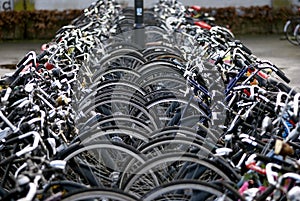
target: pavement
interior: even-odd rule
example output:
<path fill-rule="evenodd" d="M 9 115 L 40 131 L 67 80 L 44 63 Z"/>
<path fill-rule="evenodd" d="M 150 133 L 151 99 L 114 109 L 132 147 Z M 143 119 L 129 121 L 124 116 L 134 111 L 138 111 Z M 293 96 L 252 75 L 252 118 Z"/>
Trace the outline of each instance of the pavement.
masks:
<path fill-rule="evenodd" d="M 12 72 L 11 68 L 15 68 L 15 65 L 30 51 L 34 51 L 38 54 L 41 50 L 41 45 L 48 41 L 42 41 L 31 40 L 27 41 L 8 41 L 2 42 L 0 40 L 0 76 L 6 73 L 11 72 Z"/>
<path fill-rule="evenodd" d="M 237 36 L 236 38 L 242 41 L 248 48 L 252 50 L 253 54 L 262 59 L 266 59 L 270 61 L 274 64 L 282 69 L 291 80 L 290 86 L 300 88 L 300 46 L 295 46 L 291 44 L 286 40 L 282 40 L 282 36 L 278 35 L 251 35 L 249 36 Z M 0 42 L 0 76 L 8 72 L 12 72 L 12 70 L 6 67 L 14 67 L 16 63 L 20 60 L 30 51 L 35 51 L 39 54 L 42 44 L 48 41 L 8 41 L 4 42 Z"/>

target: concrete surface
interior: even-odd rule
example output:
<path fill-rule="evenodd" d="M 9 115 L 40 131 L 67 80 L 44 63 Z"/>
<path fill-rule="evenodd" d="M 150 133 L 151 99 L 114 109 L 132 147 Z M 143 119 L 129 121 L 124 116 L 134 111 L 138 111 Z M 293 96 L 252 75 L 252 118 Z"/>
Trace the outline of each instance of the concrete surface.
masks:
<path fill-rule="evenodd" d="M 254 54 L 260 58 L 269 60 L 276 65 L 282 69 L 291 80 L 291 86 L 300 88 L 300 46 L 295 46 L 291 45 L 288 41 L 279 39 L 282 37 L 279 35 L 270 35 L 268 36 L 237 36 L 237 39 L 241 40 L 245 45 L 251 49 Z M 14 65 L 21 59 L 26 55 L 26 53 L 32 50 L 38 53 L 40 52 L 40 48 L 43 43 L 48 41 L 14 41 L 10 42 L 0 42 L 0 66 L 10 66 Z M 0 75 L 4 75 L 2 74 L 13 71 L 11 70 L 2 68 L 0 71 Z"/>
<path fill-rule="evenodd" d="M 46 41 L 7 41 L 3 42 L 0 42 L 0 66 L 12 64 L 15 64 L 21 59 L 30 51 L 36 51 L 38 54 L 41 49 L 41 45 Z"/>

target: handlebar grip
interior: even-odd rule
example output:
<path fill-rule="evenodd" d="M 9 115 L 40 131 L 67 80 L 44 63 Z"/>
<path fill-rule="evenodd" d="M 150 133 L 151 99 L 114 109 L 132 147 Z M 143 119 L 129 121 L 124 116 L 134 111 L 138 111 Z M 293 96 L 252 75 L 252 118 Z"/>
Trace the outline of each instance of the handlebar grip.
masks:
<path fill-rule="evenodd" d="M 249 60 L 251 60 L 247 58 L 249 57 L 246 57 L 247 60 L 244 61 L 245 65 L 250 66 L 251 64 Z"/>
<path fill-rule="evenodd" d="M 261 154 L 256 154 L 256 159 L 265 162 L 263 163 L 268 163 L 273 162 L 272 158 L 269 157 Z"/>
<path fill-rule="evenodd" d="M 20 78 L 22 77 L 18 76 L 16 77 L 11 81 L 9 85 L 11 87 L 9 88 L 13 88 L 12 89 L 18 85 L 20 80 L 22 79 Z"/>
<path fill-rule="evenodd" d="M 287 83 L 291 82 L 290 81 L 290 80 L 285 74 L 282 70 L 278 69 L 276 72 L 276 73 L 281 79 Z"/>
<path fill-rule="evenodd" d="M 247 54 L 251 55 L 252 53 L 252 51 L 244 45 L 242 43 L 242 45 L 241 49 L 247 53 Z"/>
<path fill-rule="evenodd" d="M 235 61 L 234 59 L 234 64 L 238 67 L 242 68 L 246 66 L 245 62 L 243 60 L 237 59 Z"/>
<path fill-rule="evenodd" d="M 36 56 L 36 60 L 39 61 L 45 56 L 49 53 L 47 52 L 49 51 L 45 50 L 43 52 Z"/>
<path fill-rule="evenodd" d="M 227 48 L 226 47 L 226 42 L 220 38 L 216 37 L 214 37 L 215 41 L 216 41 L 220 44 L 217 45 L 223 49 L 224 47 L 226 51 Z"/>
<path fill-rule="evenodd" d="M 219 44 L 218 47 L 222 50 L 226 51 L 227 49 L 225 45 L 221 44 Z"/>
<path fill-rule="evenodd" d="M 12 76 L 14 78 L 16 78 L 25 67 L 26 66 L 22 64 L 22 65 L 19 66 L 16 70 Z"/>
<path fill-rule="evenodd" d="M 216 65 L 221 64 L 222 64 L 223 60 L 223 58 L 219 57 L 218 57 L 214 64 Z"/>
<path fill-rule="evenodd" d="M 16 83 L 19 79 L 19 75 L 21 71 L 25 68 L 25 64 L 24 66 L 23 64 L 19 66 L 13 74 L 12 76 L 11 76 L 6 79 L 5 78 L 5 82 L 8 86 L 9 84 L 11 88 L 13 85 L 12 83 Z"/>
<path fill-rule="evenodd" d="M 4 165 L 13 160 L 18 157 L 14 154 L 10 156 L 2 160 L 1 159 L 0 165 Z"/>
<path fill-rule="evenodd" d="M 273 113 L 275 109 L 273 105 L 271 105 L 271 103 L 266 104 L 268 103 L 266 103 L 258 102 L 257 106 L 259 107 L 257 108 L 261 108 L 266 111 Z"/>
<path fill-rule="evenodd" d="M 278 82 L 278 84 L 276 86 L 282 91 L 290 94 L 294 96 L 297 92 L 291 88 L 291 87 L 286 84 L 282 82 Z"/>

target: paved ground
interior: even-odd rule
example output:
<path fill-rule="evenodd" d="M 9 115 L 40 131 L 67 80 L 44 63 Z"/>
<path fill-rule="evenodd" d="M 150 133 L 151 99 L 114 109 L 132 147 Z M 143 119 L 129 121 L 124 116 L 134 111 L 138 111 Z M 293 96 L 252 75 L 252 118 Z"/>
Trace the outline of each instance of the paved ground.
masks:
<path fill-rule="evenodd" d="M 237 36 L 237 39 L 239 39 L 248 47 L 252 50 L 254 54 L 260 58 L 269 60 L 283 70 L 291 80 L 291 85 L 295 87 L 300 87 L 300 47 L 291 45 L 288 41 L 284 40 L 280 40 L 281 36 L 279 35 L 271 35 L 269 36 Z M 23 41 L 21 42 L 0 42 L 0 66 L 6 65 L 7 66 L 16 64 L 20 59 L 22 59 L 27 52 L 33 50 L 39 53 L 41 45 L 46 41 Z M 0 76 L 7 72 L 12 72 L 8 69 L 0 69 Z"/>
<path fill-rule="evenodd" d="M 46 41 L 9 41 L 5 42 L 0 42 L 0 68 L 0 75 L 2 75 L 5 73 L 13 71 L 12 70 L 2 67 L 14 67 L 12 66 L 16 64 L 30 51 L 34 51 L 39 54 L 41 47 L 41 45 Z"/>

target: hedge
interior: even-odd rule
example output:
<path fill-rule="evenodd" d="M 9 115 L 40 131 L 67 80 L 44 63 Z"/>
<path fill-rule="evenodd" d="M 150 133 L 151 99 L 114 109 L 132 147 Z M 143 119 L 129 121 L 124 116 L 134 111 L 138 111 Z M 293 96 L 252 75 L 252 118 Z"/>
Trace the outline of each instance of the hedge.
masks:
<path fill-rule="evenodd" d="M 290 18 L 296 15 L 291 9 L 285 8 L 273 9 L 269 6 L 257 7 L 241 7 L 239 8 L 231 7 L 214 9 L 214 8 L 205 9 L 206 12 L 210 13 L 216 17 L 216 23 L 222 25 L 229 25 L 234 34 L 278 34 L 283 32 L 283 28 L 286 21 Z"/>
<path fill-rule="evenodd" d="M 55 11 L 40 10 L 38 11 L 12 11 L 0 12 L 0 40 L 7 40 L 11 39 L 15 40 L 22 39 L 50 39 L 54 37 L 56 31 L 60 29 L 62 26 L 70 24 L 71 21 L 83 12 L 80 10 Z"/>
<path fill-rule="evenodd" d="M 68 24 L 75 18 L 81 14 L 82 10 L 52 11 L 40 10 L 38 11 L 14 11 L 0 12 L 0 40 L 38 39 L 52 39 L 56 31 L 63 26 Z M 216 23 L 222 25 L 228 25 L 235 34 L 264 34 L 281 33 L 285 22 L 288 18 L 295 15 L 293 11 L 287 8 L 273 9 L 267 5 L 263 7 L 235 8 L 236 7 L 218 8 L 203 8 L 203 11 L 205 11 L 216 17 Z"/>

